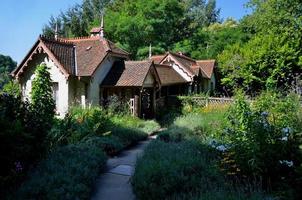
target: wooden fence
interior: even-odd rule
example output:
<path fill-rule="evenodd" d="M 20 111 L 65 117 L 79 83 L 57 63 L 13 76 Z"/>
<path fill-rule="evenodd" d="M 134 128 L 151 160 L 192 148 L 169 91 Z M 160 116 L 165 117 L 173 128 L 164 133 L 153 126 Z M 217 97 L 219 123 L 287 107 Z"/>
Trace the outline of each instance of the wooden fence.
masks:
<path fill-rule="evenodd" d="M 229 98 L 224 98 L 208 97 L 191 97 L 191 100 L 198 105 L 206 105 L 204 106 L 212 105 L 229 104 L 231 104 L 233 101 L 233 99 Z"/>

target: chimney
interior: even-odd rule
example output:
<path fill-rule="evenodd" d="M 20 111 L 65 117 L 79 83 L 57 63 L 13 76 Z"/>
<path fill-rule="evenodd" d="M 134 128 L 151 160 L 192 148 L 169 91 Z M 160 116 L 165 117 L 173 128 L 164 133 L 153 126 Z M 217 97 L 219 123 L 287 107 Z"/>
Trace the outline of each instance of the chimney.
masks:
<path fill-rule="evenodd" d="M 55 40 L 59 39 L 58 38 L 58 24 L 56 22 L 55 33 Z"/>
<path fill-rule="evenodd" d="M 151 59 L 152 55 L 152 46 L 150 42 L 149 51 L 149 59 Z"/>
<path fill-rule="evenodd" d="M 92 38 L 93 37 L 99 37 L 104 38 L 104 21 L 103 14 L 101 20 L 101 25 L 100 27 L 96 27 L 92 28 L 90 32 Z"/>
<path fill-rule="evenodd" d="M 104 38 L 104 16 L 102 15 L 101 21 L 100 34 L 101 37 Z"/>

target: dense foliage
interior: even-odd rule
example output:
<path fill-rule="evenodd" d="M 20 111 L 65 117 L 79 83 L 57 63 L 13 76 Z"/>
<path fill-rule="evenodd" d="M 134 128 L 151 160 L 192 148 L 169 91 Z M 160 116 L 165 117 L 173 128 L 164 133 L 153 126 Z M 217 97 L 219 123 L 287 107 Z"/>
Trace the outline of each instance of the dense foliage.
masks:
<path fill-rule="evenodd" d="M 302 128 L 301 107 L 298 96 L 292 95 L 284 97 L 277 94 L 271 93 L 264 93 L 251 103 L 246 100 L 242 94 L 238 94 L 234 104 L 231 107 L 227 114 L 228 120 L 228 124 L 224 132 L 226 141 L 229 146 L 228 154 L 234 160 L 239 170 L 233 175 L 241 178 L 246 177 L 252 179 L 257 178 L 262 180 L 263 187 L 267 189 L 271 188 L 278 193 L 278 196 L 284 199 L 301 199 L 301 194 L 300 190 L 301 186 L 300 176 L 297 172 L 302 162 L 302 154 L 300 147 L 302 140 L 301 132 Z M 230 170 L 227 166 L 225 170 Z"/>
<path fill-rule="evenodd" d="M 194 109 L 195 111 L 177 118 L 174 123 L 159 135 L 157 140 L 151 143 L 146 149 L 143 157 L 138 160 L 136 170 L 133 179 L 134 190 L 139 199 L 263 199 L 264 197 L 259 186 L 255 183 L 244 185 L 233 184 L 224 174 L 220 167 L 221 153 L 211 146 L 211 138 L 220 138 L 216 133 L 223 130 L 223 123 L 226 106 L 221 107 L 211 107 L 200 109 Z"/>
<path fill-rule="evenodd" d="M 48 130 L 51 126 L 52 122 L 55 112 L 55 103 L 53 97 L 52 85 L 52 81 L 50 75 L 50 73 L 46 64 L 42 64 L 37 66 L 35 72 L 35 76 L 32 82 L 31 95 L 31 103 L 34 111 L 36 111 L 37 119 L 37 120 L 41 120 L 43 127 L 39 127 L 42 131 L 44 130 Z"/>
<path fill-rule="evenodd" d="M 125 115 L 108 115 L 107 111 L 97 107 L 84 109 L 79 107 L 74 107 L 64 119 L 57 119 L 48 135 L 48 139 L 51 144 L 50 149 L 51 153 L 35 168 L 18 191 L 17 198 L 42 199 L 87 199 L 90 197 L 94 182 L 99 174 L 99 170 L 103 167 L 106 160 L 105 153 L 109 156 L 116 155 L 119 151 L 144 139 L 151 133 L 157 130 L 159 127 L 157 123 L 153 121 L 145 121 Z"/>
<path fill-rule="evenodd" d="M 43 31 L 44 34 L 50 37 L 54 36 L 56 28 L 58 29 L 58 34 L 62 37 L 76 37 L 85 36 L 89 35 L 90 29 L 94 26 L 100 26 L 100 21 L 101 15 L 104 11 L 105 6 L 111 1 L 109 0 L 83 0 L 83 4 L 77 4 L 71 7 L 65 12 L 61 12 L 59 16 L 55 17 L 51 16 L 48 24 L 44 26 Z"/>
<path fill-rule="evenodd" d="M 192 97 L 182 97 L 185 103 L 182 116 L 175 119 L 173 124 L 159 134 L 158 139 L 163 142 L 156 141 L 147 149 L 145 154 L 138 163 L 133 184 L 136 194 L 142 199 L 170 198 L 174 199 L 175 195 L 182 199 L 243 199 L 248 198 L 263 199 L 269 196 L 280 199 L 300 199 L 302 159 L 302 125 L 302 111 L 298 95 L 291 94 L 287 96 L 271 92 L 265 92 L 252 101 L 245 98 L 242 93 L 238 93 L 232 105 L 211 105 L 205 106 L 192 103 Z M 202 162 L 201 158 L 209 158 L 208 163 L 215 162 L 211 167 L 212 171 L 207 171 L 207 168 L 198 169 Z M 201 149 L 210 148 L 217 154 L 210 154 L 206 151 L 196 150 L 196 146 Z M 207 188 L 207 184 L 202 183 L 203 178 L 213 185 L 213 190 Z M 160 182 L 163 187 L 147 187 Z M 183 185 L 182 189 L 178 189 L 178 184 Z M 186 155 L 186 151 L 192 151 L 190 155 Z M 221 187 L 216 187 L 217 180 Z M 174 177 L 172 172 L 178 173 Z M 195 155 L 198 151 L 200 155 Z"/>
<path fill-rule="evenodd" d="M 144 1 L 142 0 L 128 0 L 124 1 L 120 0 L 111 1 L 100 1 L 85 0 L 81 5 L 77 5 L 69 9 L 66 13 L 62 13 L 56 18 L 52 17 L 49 24 L 44 27 L 44 34 L 53 36 L 56 22 L 59 26 L 59 34 L 64 37 L 89 35 L 89 29 L 93 26 L 100 26 L 100 14 L 105 12 L 105 27 L 106 37 L 117 43 L 132 54 L 133 58 L 143 59 L 147 57 L 149 44 L 152 44 L 153 53 L 162 53 L 168 49 L 172 49 L 175 43 L 181 41 L 186 37 L 190 37 L 195 33 L 197 28 L 205 27 L 211 24 L 219 21 L 219 11 L 216 7 L 216 0 L 211 0 L 207 1 L 203 0 L 180 0 L 182 1 L 170 0 L 165 1 L 157 0 Z M 100 7 L 96 6 L 103 5 Z"/>
<path fill-rule="evenodd" d="M 228 47 L 219 57 L 220 66 L 224 77 L 222 80 L 225 85 L 234 88 L 243 86 L 244 90 L 252 94 L 266 88 L 274 89 L 291 90 L 293 85 L 297 85 L 300 78 L 302 53 L 301 55 L 302 11 L 301 2 L 293 0 L 271 0 L 265 1 L 251 0 L 249 5 L 253 9 L 253 13 L 249 16 L 245 17 L 241 23 L 244 29 L 248 32 L 252 34 L 251 39 L 244 44 L 237 42 L 233 45 Z"/>
<path fill-rule="evenodd" d="M 16 68 L 17 64 L 16 62 L 11 59 L 11 57 L 2 55 L 0 53 L 0 90 L 2 90 L 3 86 L 11 80 L 11 78 L 9 74 Z"/>
<path fill-rule="evenodd" d="M 63 37 L 88 35 L 89 29 L 93 26 L 99 26 L 100 20 L 98 9 L 105 13 L 105 27 L 106 37 L 112 40 L 131 53 L 133 59 L 145 59 L 148 55 L 148 48 L 151 43 L 153 54 L 159 54 L 168 50 L 181 51 L 195 59 L 218 59 L 220 73 L 222 73 L 222 83 L 231 91 L 238 87 L 242 87 L 250 94 L 254 94 L 265 88 L 281 88 L 285 91 L 296 89 L 301 93 L 301 49 L 301 7 L 299 1 L 289 0 L 270 0 L 266 1 L 250 0 L 247 5 L 252 12 L 239 22 L 227 18 L 223 23 L 219 18 L 219 9 L 216 9 L 216 0 L 187 0 L 177 1 L 173 0 L 163 1 L 158 0 L 144 1 L 140 0 L 130 1 L 117 0 L 113 1 L 100 1 L 85 0 L 81 5 L 77 5 L 67 11 L 56 18 L 52 18 L 50 23 L 44 30 L 44 34 L 53 34 L 56 21 L 59 25 Z"/>
<path fill-rule="evenodd" d="M 89 193 L 93 190 L 93 185 L 96 179 L 97 175 L 104 166 L 107 158 L 101 148 L 91 143 L 82 143 L 75 145 L 71 144 L 60 148 L 50 154 L 46 159 L 39 163 L 38 167 L 30 174 L 30 178 L 26 181 L 16 195 L 16 199 L 87 199 L 91 194 Z"/>

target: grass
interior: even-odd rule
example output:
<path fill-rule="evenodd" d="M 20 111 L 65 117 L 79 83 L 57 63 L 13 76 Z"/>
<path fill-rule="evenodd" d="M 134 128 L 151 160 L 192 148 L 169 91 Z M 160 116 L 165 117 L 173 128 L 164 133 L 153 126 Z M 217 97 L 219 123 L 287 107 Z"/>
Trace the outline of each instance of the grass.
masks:
<path fill-rule="evenodd" d="M 192 112 L 179 117 L 175 119 L 172 125 L 170 125 L 168 129 L 160 134 L 159 138 L 163 136 L 165 137 L 184 138 L 188 138 L 193 136 L 197 136 L 201 139 L 208 140 L 215 138 L 216 139 L 220 139 L 221 133 L 225 123 L 226 123 L 225 118 L 225 114 L 227 107 L 223 106 L 219 107 L 215 106 L 216 107 L 208 107 L 199 109 L 199 112 Z"/>

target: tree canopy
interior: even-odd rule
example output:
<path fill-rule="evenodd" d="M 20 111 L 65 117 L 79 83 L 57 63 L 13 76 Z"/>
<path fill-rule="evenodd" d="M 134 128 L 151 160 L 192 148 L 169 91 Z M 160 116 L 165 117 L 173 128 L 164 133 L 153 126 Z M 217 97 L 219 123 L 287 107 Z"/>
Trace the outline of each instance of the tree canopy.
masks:
<path fill-rule="evenodd" d="M 220 10 L 216 8 L 216 0 L 168 0 L 164 1 L 160 0 L 151 0 L 147 1 L 141 0 L 117 0 L 113 1 L 105 0 L 84 0 L 82 4 L 73 6 L 65 12 L 63 12 L 57 17 L 51 17 L 48 25 L 44 26 L 43 33 L 49 36 L 53 36 L 57 24 L 60 36 L 63 37 L 84 36 L 89 35 L 89 30 L 94 26 L 100 26 L 100 15 L 105 13 L 105 27 L 106 37 L 119 45 L 131 53 L 133 59 L 139 59 L 146 58 L 148 54 L 147 48 L 152 44 L 152 50 L 157 53 L 161 53 L 167 50 L 173 49 L 174 44 L 194 35 L 197 29 L 204 27 L 219 21 L 219 14 Z"/>
<path fill-rule="evenodd" d="M 248 5 L 253 9 L 253 13 L 242 21 L 242 26 L 252 34 L 252 38 L 243 44 L 237 43 L 228 47 L 222 54 L 218 56 L 223 76 L 222 82 L 226 85 L 232 88 L 243 87 L 247 92 L 252 93 L 264 89 L 274 89 L 281 88 L 286 90 L 290 89 L 296 76 L 301 73 L 302 61 L 301 43 L 302 33 L 302 7 L 300 2 L 293 0 L 269 0 L 265 1 L 251 0 Z"/>
<path fill-rule="evenodd" d="M 219 17 L 220 10 L 216 6 L 216 0 L 151 0 L 147 1 L 141 0 L 83 0 L 82 4 L 75 5 L 57 17 L 51 17 L 48 25 L 44 29 L 44 34 L 53 35 L 56 24 L 58 24 L 60 37 L 87 36 L 91 27 L 100 25 L 100 15 L 105 13 L 105 37 L 113 41 L 132 54 L 132 59 L 145 59 L 148 55 L 149 46 L 151 43 L 153 54 L 159 54 L 169 50 L 180 51 L 189 56 L 196 59 L 217 59 L 222 79 L 222 83 L 231 90 L 240 87 L 251 94 L 264 89 L 282 88 L 286 90 L 290 89 L 301 71 L 302 63 L 301 43 L 302 33 L 302 7 L 297 0 L 250 0 L 247 5 L 253 11 L 238 22 L 230 18 L 223 21 Z"/>
<path fill-rule="evenodd" d="M 15 61 L 13 61 L 11 57 L 2 55 L 0 53 L 0 91 L 3 87 L 3 86 L 11 80 L 11 78 L 9 74 L 16 68 L 17 64 Z"/>

